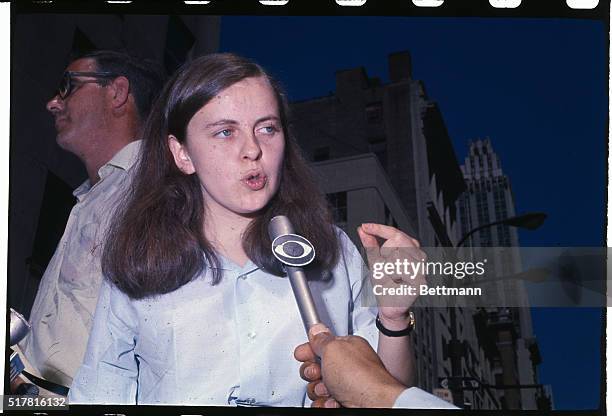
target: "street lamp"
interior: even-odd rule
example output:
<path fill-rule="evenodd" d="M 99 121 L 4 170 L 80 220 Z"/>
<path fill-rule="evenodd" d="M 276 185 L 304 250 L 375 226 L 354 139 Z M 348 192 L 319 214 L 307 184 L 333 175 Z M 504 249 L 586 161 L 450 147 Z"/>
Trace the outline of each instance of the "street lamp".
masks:
<path fill-rule="evenodd" d="M 543 223 L 547 216 L 544 212 L 533 212 L 500 220 L 479 226 L 473 229 L 463 236 L 463 237 L 454 248 L 456 257 L 457 251 L 468 239 L 472 235 L 480 230 L 502 224 L 510 226 L 532 230 L 539 228 Z M 464 346 L 458 339 L 457 334 L 457 318 L 455 308 L 451 308 L 449 312 L 450 324 L 450 334 L 451 338 L 448 342 L 448 357 L 451 363 L 451 372 L 453 379 L 461 376 L 461 358 L 465 355 Z M 455 403 L 463 403 L 464 399 L 463 390 L 455 388 L 450 388 Z M 538 279 L 542 276 L 536 276 Z"/>
<path fill-rule="evenodd" d="M 463 236 L 463 237 L 456 246 L 456 248 L 461 247 L 463 243 L 465 243 L 470 236 L 483 229 L 502 224 L 520 228 L 524 228 L 530 230 L 534 230 L 540 227 L 544 222 L 547 217 L 547 214 L 540 212 L 534 212 L 508 218 L 479 226 L 473 229 Z"/>

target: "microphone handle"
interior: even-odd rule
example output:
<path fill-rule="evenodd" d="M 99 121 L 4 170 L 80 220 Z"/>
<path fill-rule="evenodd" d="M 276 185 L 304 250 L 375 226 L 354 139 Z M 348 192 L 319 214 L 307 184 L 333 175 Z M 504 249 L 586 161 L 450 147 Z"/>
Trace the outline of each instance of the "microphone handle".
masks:
<path fill-rule="evenodd" d="M 315 324 L 321 322 L 319 318 L 313 298 L 309 288 L 305 273 L 301 267 L 283 265 L 284 268 L 288 275 L 291 285 L 305 328 L 307 332 Z M 295 234 L 294 228 L 289 219 L 285 216 L 276 216 L 270 221 L 269 228 L 269 235 L 273 241 L 277 236 L 287 234 Z"/>
<path fill-rule="evenodd" d="M 312 295 L 309 288 L 305 273 L 301 267 L 285 266 L 285 269 L 289 277 L 291 285 L 305 328 L 307 332 L 314 325 L 321 322 L 320 321 Z"/>

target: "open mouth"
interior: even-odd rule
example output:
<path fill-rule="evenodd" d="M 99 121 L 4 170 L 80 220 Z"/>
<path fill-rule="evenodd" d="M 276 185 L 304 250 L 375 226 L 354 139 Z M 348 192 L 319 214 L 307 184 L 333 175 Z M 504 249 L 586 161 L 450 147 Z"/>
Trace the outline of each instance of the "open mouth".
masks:
<path fill-rule="evenodd" d="M 248 187 L 253 190 L 258 190 L 262 189 L 265 185 L 267 181 L 267 177 L 264 175 L 260 173 L 252 173 L 254 174 L 247 175 L 243 180 L 243 181 L 247 186 Z"/>

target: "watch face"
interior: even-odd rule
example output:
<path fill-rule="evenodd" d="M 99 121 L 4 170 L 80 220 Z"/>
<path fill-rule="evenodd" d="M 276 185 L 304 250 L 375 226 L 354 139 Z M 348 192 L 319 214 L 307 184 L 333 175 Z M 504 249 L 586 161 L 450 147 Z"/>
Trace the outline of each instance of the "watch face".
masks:
<path fill-rule="evenodd" d="M 412 331 L 414 329 L 416 325 L 416 321 L 414 313 L 411 310 L 409 313 L 409 327 Z"/>
<path fill-rule="evenodd" d="M 304 237 L 294 234 L 286 234 L 276 237 L 272 243 L 272 253 L 280 262 L 286 265 L 295 267 L 304 266 L 311 263 L 315 257 L 315 250 L 312 244 Z"/>

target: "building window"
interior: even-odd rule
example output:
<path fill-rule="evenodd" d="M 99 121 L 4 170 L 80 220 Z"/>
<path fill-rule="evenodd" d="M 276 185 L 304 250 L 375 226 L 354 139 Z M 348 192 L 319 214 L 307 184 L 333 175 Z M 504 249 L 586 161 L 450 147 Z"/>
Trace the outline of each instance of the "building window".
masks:
<path fill-rule="evenodd" d="M 376 155 L 381 165 L 382 165 L 385 170 L 387 166 L 387 146 L 386 137 L 382 136 L 377 136 L 373 137 L 368 137 L 368 150 Z"/>
<path fill-rule="evenodd" d="M 506 225 L 498 225 L 497 227 L 498 239 L 498 245 L 501 247 L 509 247 L 511 246 L 510 235 L 509 227 Z"/>
<path fill-rule="evenodd" d="M 313 156 L 313 161 L 316 162 L 324 161 L 330 159 L 330 149 L 329 146 L 315 148 Z"/>
<path fill-rule="evenodd" d="M 369 136 L 367 140 L 369 144 L 369 145 L 373 145 L 381 143 L 386 143 L 386 137 L 384 136 Z"/>
<path fill-rule="evenodd" d="M 502 385 L 504 384 L 503 379 L 503 377 L 501 373 L 497 373 L 496 375 L 495 373 L 495 384 L 498 385 Z"/>
<path fill-rule="evenodd" d="M 368 124 L 378 124 L 382 123 L 383 119 L 382 104 L 381 102 L 372 103 L 367 105 L 365 110 L 366 114 L 366 119 Z"/>
<path fill-rule="evenodd" d="M 441 338 L 441 342 L 440 346 L 442 347 L 443 357 L 444 361 L 445 360 L 449 359 L 449 354 L 447 342 L 446 337 L 445 339 L 444 335 L 440 334 Z"/>
<path fill-rule="evenodd" d="M 460 220 L 461 228 L 462 235 L 465 235 L 472 229 L 470 215 L 470 211 L 471 211 L 469 194 L 464 193 L 462 197 L 460 198 L 459 203 Z"/>
<path fill-rule="evenodd" d="M 476 208 L 478 220 L 478 224 L 486 224 L 490 222 L 490 218 L 489 214 L 487 192 L 483 190 L 475 194 L 476 204 Z M 485 228 L 479 232 L 480 236 L 480 245 L 484 247 L 491 245 L 491 232 L 490 228 Z"/>
<path fill-rule="evenodd" d="M 328 201 L 329 201 L 333 216 L 333 219 L 336 224 L 346 224 L 347 220 L 347 192 L 338 192 L 336 193 L 331 193 L 327 195 Z"/>
<path fill-rule="evenodd" d="M 507 218 L 506 197 L 505 192 L 501 184 L 495 184 L 493 191 L 494 206 L 496 219 L 501 220 Z"/>

